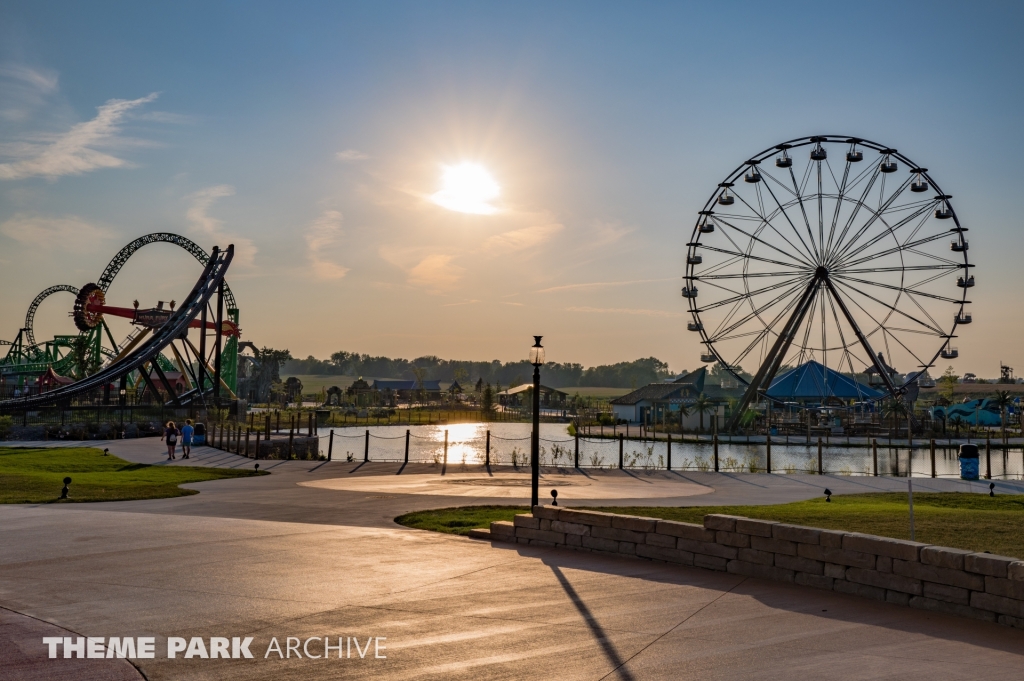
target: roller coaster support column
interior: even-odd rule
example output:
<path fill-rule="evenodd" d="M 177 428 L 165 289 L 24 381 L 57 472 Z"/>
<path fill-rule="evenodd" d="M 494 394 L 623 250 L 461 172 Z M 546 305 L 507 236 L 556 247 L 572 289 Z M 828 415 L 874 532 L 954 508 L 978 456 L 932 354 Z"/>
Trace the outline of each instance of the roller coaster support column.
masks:
<path fill-rule="evenodd" d="M 215 405 L 219 406 L 220 394 L 221 365 L 223 310 L 223 291 L 224 287 L 223 280 L 218 284 L 217 296 L 215 356 L 215 364 L 214 366 L 215 374 L 213 382 L 214 398 Z"/>
<path fill-rule="evenodd" d="M 205 397 L 206 359 L 207 311 L 207 305 L 203 305 L 201 312 L 201 324 L 199 350 L 200 355 L 198 365 L 199 378 L 198 382 L 200 391 L 200 397 L 205 401 Z"/>

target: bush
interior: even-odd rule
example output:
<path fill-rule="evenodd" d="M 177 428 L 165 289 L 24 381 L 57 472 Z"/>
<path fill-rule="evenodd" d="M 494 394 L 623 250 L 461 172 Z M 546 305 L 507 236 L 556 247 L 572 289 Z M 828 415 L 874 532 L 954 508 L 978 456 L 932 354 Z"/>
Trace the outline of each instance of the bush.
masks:
<path fill-rule="evenodd" d="M 6 439 L 10 433 L 13 425 L 13 418 L 10 416 L 0 416 L 0 440 Z"/>

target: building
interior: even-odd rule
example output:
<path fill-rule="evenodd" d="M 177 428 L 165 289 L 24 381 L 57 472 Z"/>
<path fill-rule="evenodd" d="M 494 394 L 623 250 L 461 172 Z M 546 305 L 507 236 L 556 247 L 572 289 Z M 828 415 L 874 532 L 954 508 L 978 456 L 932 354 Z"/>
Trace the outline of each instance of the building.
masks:
<path fill-rule="evenodd" d="M 779 375 L 771 384 L 766 393 L 773 401 L 806 405 L 817 405 L 825 403 L 840 403 L 861 402 L 882 397 L 883 393 L 812 360 Z"/>
<path fill-rule="evenodd" d="M 532 408 L 532 384 L 525 384 L 496 393 L 500 405 L 510 407 L 519 407 Z M 558 409 L 566 409 L 568 394 L 556 389 L 541 385 L 539 389 L 541 408 Z"/>
<path fill-rule="evenodd" d="M 371 389 L 383 393 L 390 390 L 393 395 L 399 400 L 406 401 L 422 399 L 429 400 L 439 399 L 443 391 L 438 380 L 425 380 L 421 382 L 416 380 L 378 379 L 373 382 Z"/>
<path fill-rule="evenodd" d="M 706 384 L 707 368 L 703 368 L 667 382 L 649 384 L 610 401 L 616 420 L 630 423 L 679 424 L 681 407 L 685 406 L 691 413 L 682 419 L 682 426 L 688 429 L 700 427 L 702 419 L 704 427 L 709 427 L 714 414 L 724 418 L 726 401 L 736 396 L 737 391 L 742 395 L 742 389 L 723 388 L 719 385 Z M 704 413 L 703 417 L 692 408 L 702 393 L 714 406 L 713 411 Z"/>

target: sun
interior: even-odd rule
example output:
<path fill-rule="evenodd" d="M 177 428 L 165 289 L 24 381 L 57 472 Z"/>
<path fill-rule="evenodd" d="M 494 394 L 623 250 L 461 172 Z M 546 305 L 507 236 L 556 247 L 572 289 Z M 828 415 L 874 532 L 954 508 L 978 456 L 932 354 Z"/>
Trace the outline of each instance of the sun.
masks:
<path fill-rule="evenodd" d="M 493 214 L 498 210 L 491 202 L 499 196 L 500 188 L 488 171 L 479 164 L 466 162 L 455 166 L 444 166 L 441 180 L 442 189 L 431 196 L 431 200 L 438 205 L 453 211 L 474 214 Z"/>

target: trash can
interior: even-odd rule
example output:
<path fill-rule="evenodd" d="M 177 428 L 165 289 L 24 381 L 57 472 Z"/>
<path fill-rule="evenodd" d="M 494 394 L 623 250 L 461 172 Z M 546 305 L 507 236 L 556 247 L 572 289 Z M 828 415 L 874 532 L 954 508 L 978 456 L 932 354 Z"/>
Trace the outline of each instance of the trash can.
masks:
<path fill-rule="evenodd" d="M 205 441 L 206 431 L 205 424 L 201 423 L 196 423 L 194 427 L 193 440 L 193 445 L 205 445 Z"/>
<path fill-rule="evenodd" d="M 958 457 L 960 464 L 961 479 L 968 480 L 979 480 L 979 449 L 977 445 L 971 444 L 964 444 L 960 446 Z"/>

